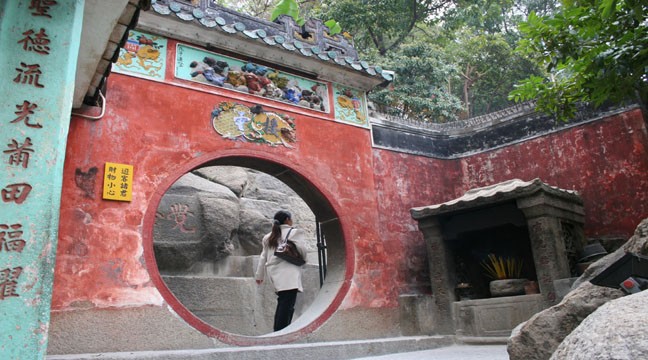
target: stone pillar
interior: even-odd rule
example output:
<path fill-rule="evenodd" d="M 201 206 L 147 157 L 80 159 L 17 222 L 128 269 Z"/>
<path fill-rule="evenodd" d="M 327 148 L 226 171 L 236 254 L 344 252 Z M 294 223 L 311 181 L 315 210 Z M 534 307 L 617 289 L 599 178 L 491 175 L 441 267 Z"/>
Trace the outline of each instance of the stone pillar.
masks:
<path fill-rule="evenodd" d="M 455 300 L 454 287 L 455 287 L 454 262 L 450 253 L 444 243 L 441 229 L 439 221 L 437 217 L 428 217 L 419 220 L 419 228 L 422 232 L 425 240 L 429 264 L 430 277 L 433 299 L 431 311 L 433 311 L 433 318 L 436 322 L 434 327 L 437 334 L 455 334 L 454 321 L 452 314 L 452 304 Z"/>
<path fill-rule="evenodd" d="M 577 224 L 580 230 L 584 221 L 582 205 L 564 200 L 564 199 L 552 196 L 546 193 L 536 193 L 535 195 L 518 199 L 517 204 L 518 208 L 523 211 L 527 220 L 529 235 L 539 287 L 545 306 L 549 307 L 555 304 L 558 300 L 553 283 L 554 280 L 571 277 L 570 268 L 563 233 L 562 222 L 567 221 Z"/>
<path fill-rule="evenodd" d="M 20 0 L 0 0 L 0 77 L 4 91 L 0 101 L 0 139 L 3 170 L 0 174 L 1 201 L 0 208 L 0 359 L 43 359 L 46 352 L 58 227 L 63 167 L 71 110 L 84 7 L 84 1 L 76 0 L 38 1 Z"/>

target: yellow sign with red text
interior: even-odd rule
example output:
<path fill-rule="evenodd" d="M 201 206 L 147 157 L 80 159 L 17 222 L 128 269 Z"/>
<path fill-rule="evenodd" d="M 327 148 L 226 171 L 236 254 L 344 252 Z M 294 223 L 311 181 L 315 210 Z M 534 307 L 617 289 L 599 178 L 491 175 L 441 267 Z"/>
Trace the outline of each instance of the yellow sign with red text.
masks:
<path fill-rule="evenodd" d="M 132 196 L 133 170 L 133 165 L 120 164 L 107 162 L 105 165 L 103 192 L 103 199 L 122 201 L 132 201 Z"/>

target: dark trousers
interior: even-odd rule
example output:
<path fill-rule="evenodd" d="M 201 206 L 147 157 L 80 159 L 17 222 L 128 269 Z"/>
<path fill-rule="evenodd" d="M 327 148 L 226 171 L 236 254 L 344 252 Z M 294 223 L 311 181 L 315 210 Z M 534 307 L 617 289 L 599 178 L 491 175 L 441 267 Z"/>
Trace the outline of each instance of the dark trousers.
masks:
<path fill-rule="evenodd" d="M 294 311 L 294 307 L 298 291 L 297 289 L 288 290 L 282 291 L 277 292 L 278 298 L 274 322 L 274 331 L 278 331 L 286 327 L 291 323 Z"/>

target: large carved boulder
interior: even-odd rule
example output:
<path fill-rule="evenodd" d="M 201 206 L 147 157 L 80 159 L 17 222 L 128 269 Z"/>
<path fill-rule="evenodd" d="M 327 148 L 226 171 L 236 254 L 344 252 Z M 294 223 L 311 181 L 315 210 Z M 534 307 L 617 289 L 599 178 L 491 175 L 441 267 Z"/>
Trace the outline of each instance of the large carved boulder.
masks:
<path fill-rule="evenodd" d="M 273 177 L 264 173 L 244 168 L 229 166 L 203 168 L 187 174 L 174 183 L 162 198 L 158 208 L 154 230 L 154 248 L 159 269 L 164 272 L 176 274 L 202 272 L 223 267 L 215 263 L 232 256 L 247 256 L 261 254 L 261 238 L 271 230 L 271 220 L 275 212 L 280 209 L 291 210 L 296 225 L 307 232 L 311 241 L 308 245 L 310 252 L 316 252 L 315 229 L 315 221 L 313 213 L 299 196 L 284 183 Z"/>
<path fill-rule="evenodd" d="M 620 290 L 592 285 L 589 281 L 619 258 L 626 252 L 631 252 L 643 255 L 648 255 L 648 219 L 644 219 L 638 226 L 633 236 L 621 248 L 592 264 L 574 284 L 571 291 L 560 303 L 537 314 L 514 329 L 508 341 L 508 351 L 511 360 L 520 360 L 524 359 L 539 360 L 548 360 L 561 343 L 580 323 L 600 306 L 611 300 L 621 297 L 625 294 Z"/>
<path fill-rule="evenodd" d="M 229 166 L 215 166 L 211 167 L 206 167 L 197 170 L 193 173 L 210 181 L 223 185 L 232 191 L 237 197 L 241 197 L 245 189 L 247 188 L 249 181 L 248 177 L 249 171 L 241 167 Z"/>
<path fill-rule="evenodd" d="M 225 186 L 207 180 L 193 174 L 186 174 L 177 181 L 166 193 L 162 198 L 158 207 L 153 233 L 154 239 L 154 247 L 158 266 L 161 270 L 180 271 L 187 270 L 194 264 L 207 257 L 216 259 L 232 254 L 237 245 L 232 243 L 232 233 L 239 227 L 239 201 L 235 194 Z"/>
<path fill-rule="evenodd" d="M 511 360 L 545 360 L 550 358 L 554 351 L 567 335 L 571 333 L 580 323 L 584 319 L 605 302 L 623 296 L 622 291 L 610 288 L 595 286 L 587 281 L 571 292 L 558 304 L 536 314 L 527 321 L 515 329 L 508 342 L 508 352 Z"/>
<path fill-rule="evenodd" d="M 612 359 L 648 359 L 648 315 L 648 291 L 641 292 L 610 301 L 599 308 L 589 316 L 572 332 L 565 339 L 556 350 L 551 358 L 552 360 L 571 359 L 603 360 Z"/>

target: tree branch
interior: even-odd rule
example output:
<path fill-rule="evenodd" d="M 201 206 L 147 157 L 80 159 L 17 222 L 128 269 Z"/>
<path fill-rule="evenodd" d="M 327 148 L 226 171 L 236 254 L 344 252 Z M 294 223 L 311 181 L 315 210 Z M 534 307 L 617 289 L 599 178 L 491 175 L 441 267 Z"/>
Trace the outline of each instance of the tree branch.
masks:
<path fill-rule="evenodd" d="M 400 36 L 388 47 L 385 49 L 385 53 L 399 46 L 410 34 L 412 30 L 420 19 L 419 18 L 420 14 L 418 10 L 417 2 L 414 0 L 410 0 L 410 7 L 412 14 L 410 21 L 407 27 L 407 30 L 402 32 Z"/>
<path fill-rule="evenodd" d="M 385 55 L 387 51 L 384 46 L 384 42 L 381 34 L 376 34 L 370 26 L 367 30 L 374 44 L 378 50 L 381 56 Z"/>

